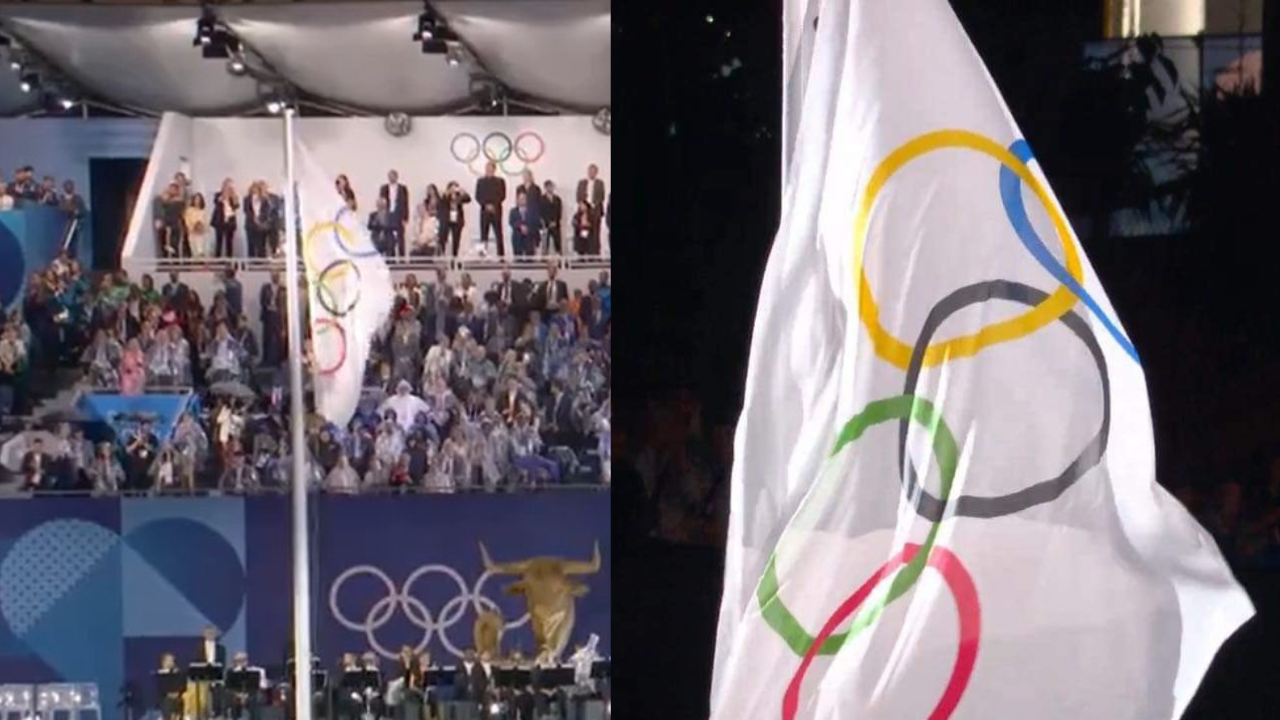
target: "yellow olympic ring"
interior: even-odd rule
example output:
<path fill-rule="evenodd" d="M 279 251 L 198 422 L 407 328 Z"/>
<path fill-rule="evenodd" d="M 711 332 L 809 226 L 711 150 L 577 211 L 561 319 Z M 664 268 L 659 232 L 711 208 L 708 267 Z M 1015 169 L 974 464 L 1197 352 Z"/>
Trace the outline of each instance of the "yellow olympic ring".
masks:
<path fill-rule="evenodd" d="M 312 250 L 316 236 L 324 232 L 334 232 L 341 236 L 344 242 L 350 243 L 354 241 L 348 229 L 340 223 L 327 221 L 317 223 L 309 229 L 303 240 L 302 254 L 307 275 L 311 282 L 316 282 L 324 268 L 314 260 Z M 351 266 L 344 265 L 340 270 L 331 271 L 329 280 L 337 280 L 346 276 L 351 270 Z"/>
<path fill-rule="evenodd" d="M 1083 269 L 1066 220 L 1041 182 L 1032 174 L 1027 165 L 998 143 L 977 133 L 961 130 L 942 130 L 918 136 L 892 151 L 874 170 L 857 207 L 854 223 L 854 248 L 853 269 L 859 293 L 860 318 L 870 335 L 876 355 L 905 371 L 909 366 L 913 347 L 894 336 L 881 325 L 878 306 L 866 275 L 863 254 L 873 204 L 886 182 L 908 162 L 932 151 L 949 148 L 967 148 L 990 156 L 1009 168 L 1033 191 L 1049 215 L 1062 245 L 1067 272 L 1079 283 L 1083 284 Z M 985 347 L 1024 337 L 1057 320 L 1068 312 L 1077 300 L 1075 292 L 1060 283 L 1058 288 L 1045 300 L 1022 314 L 984 327 L 974 333 L 936 342 L 926 347 L 922 367 L 932 367 L 956 358 L 973 356 Z"/>

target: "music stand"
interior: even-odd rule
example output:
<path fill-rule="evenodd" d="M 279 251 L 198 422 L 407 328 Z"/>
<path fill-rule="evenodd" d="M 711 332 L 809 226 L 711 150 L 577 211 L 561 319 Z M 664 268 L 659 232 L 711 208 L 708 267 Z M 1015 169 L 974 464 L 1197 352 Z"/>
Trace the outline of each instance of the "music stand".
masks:
<path fill-rule="evenodd" d="M 211 685 L 222 682 L 224 675 L 224 666 L 218 663 L 191 663 L 188 667 L 187 675 L 190 680 L 198 685 Z M 211 715 L 213 708 L 205 707 L 199 687 L 196 688 L 195 707 L 196 717 L 202 720 L 207 720 Z M 212 689 L 209 689 L 209 698 L 212 705 Z"/>
<path fill-rule="evenodd" d="M 356 691 L 362 702 L 362 720 L 375 720 L 376 716 L 372 711 L 372 700 L 379 695 L 382 685 L 381 673 L 377 670 L 369 669 L 360 669 L 360 670 L 344 672 L 342 682 L 342 687 L 347 690 Z"/>

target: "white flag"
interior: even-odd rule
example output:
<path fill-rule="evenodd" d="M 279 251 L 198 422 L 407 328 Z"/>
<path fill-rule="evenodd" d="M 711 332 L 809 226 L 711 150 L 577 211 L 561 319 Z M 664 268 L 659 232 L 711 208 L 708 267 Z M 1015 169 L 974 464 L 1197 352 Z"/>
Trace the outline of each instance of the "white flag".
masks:
<path fill-rule="evenodd" d="M 1156 483 L 1152 429 L 1142 366 L 1037 164 L 960 25 L 944 0 L 826 0 L 820 6 L 781 224 L 763 281 L 735 453 L 726 570 L 711 704 L 713 720 L 815 719 L 1176 719 L 1186 707 L 1219 645 L 1254 612 L 1207 533 Z"/>
<path fill-rule="evenodd" d="M 362 218 L 348 206 L 335 187 L 336 173 L 317 165 L 302 141 L 297 147 L 298 187 L 302 236 L 301 257 L 306 271 L 309 289 L 310 328 L 313 356 L 312 378 L 317 411 L 329 421 L 344 427 L 355 413 L 360 397 L 371 341 L 388 316 L 395 296 L 390 272 L 380 252 L 374 247 Z"/>

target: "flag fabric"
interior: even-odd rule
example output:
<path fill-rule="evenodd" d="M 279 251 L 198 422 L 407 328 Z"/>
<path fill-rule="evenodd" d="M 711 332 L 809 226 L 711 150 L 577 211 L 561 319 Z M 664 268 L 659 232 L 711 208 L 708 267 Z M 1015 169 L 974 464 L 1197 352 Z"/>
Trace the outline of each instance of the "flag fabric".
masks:
<path fill-rule="evenodd" d="M 728 546 L 711 703 L 713 720 L 822 720 L 1176 718 L 1184 711 L 1220 644 L 1254 612 L 1210 537 L 1156 482 L 1152 428 L 1142 365 L 1038 166 L 954 14 L 944 0 L 820 1 L 781 221 L 761 288 L 742 412 L 736 436 Z"/>
<path fill-rule="evenodd" d="M 393 283 L 386 263 L 368 235 L 367 226 L 339 193 L 334 185 L 337 175 L 320 166 L 303 142 L 299 141 L 295 156 L 300 220 L 301 256 L 308 283 L 308 302 L 313 388 L 317 412 L 339 427 L 347 425 L 359 404 L 371 341 L 386 321 L 394 299 Z"/>

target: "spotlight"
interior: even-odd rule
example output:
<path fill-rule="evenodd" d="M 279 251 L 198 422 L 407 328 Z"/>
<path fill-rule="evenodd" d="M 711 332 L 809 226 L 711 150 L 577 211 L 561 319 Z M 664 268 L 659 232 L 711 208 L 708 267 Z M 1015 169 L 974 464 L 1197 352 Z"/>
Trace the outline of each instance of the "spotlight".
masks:
<path fill-rule="evenodd" d="M 12 59 L 10 62 L 10 68 L 14 71 L 19 73 L 22 69 L 22 63 L 16 59 Z"/>
<path fill-rule="evenodd" d="M 285 104 L 278 100 L 271 100 L 267 102 L 266 107 L 269 113 L 274 114 L 279 114 L 283 109 L 284 105 Z"/>
<path fill-rule="evenodd" d="M 58 102 L 64 110 L 69 110 L 75 106 L 75 101 L 69 98 L 64 97 Z M 78 701 L 78 695 L 77 697 L 77 703 Z"/>
<path fill-rule="evenodd" d="M 462 47 L 458 45 L 451 45 L 448 49 L 446 60 L 450 67 L 458 67 L 462 62 L 464 58 L 464 53 Z"/>
<path fill-rule="evenodd" d="M 211 43 L 217 30 L 217 16 L 211 8 L 205 6 L 202 10 L 201 16 L 197 22 L 197 29 L 196 34 L 193 40 L 193 46 L 198 46 L 207 45 Z"/>
<path fill-rule="evenodd" d="M 489 709 L 491 715 L 495 715 L 499 714 L 501 710 L 501 706 L 497 703 L 492 703 Z"/>
<path fill-rule="evenodd" d="M 38 88 L 40 83 L 39 78 L 35 73 L 28 73 L 21 76 L 20 87 L 23 92 L 29 93 Z"/>
<path fill-rule="evenodd" d="M 444 54 L 449 49 L 445 43 L 458 40 L 457 35 L 449 28 L 444 20 L 437 15 L 427 2 L 424 2 L 423 12 L 419 15 L 417 31 L 413 34 L 412 38 L 421 43 L 423 52 L 429 54 Z"/>
<path fill-rule="evenodd" d="M 243 59 L 243 57 L 239 55 L 235 55 L 227 62 L 227 69 L 230 74 L 234 76 L 243 76 L 247 71 L 247 66 Z"/>

